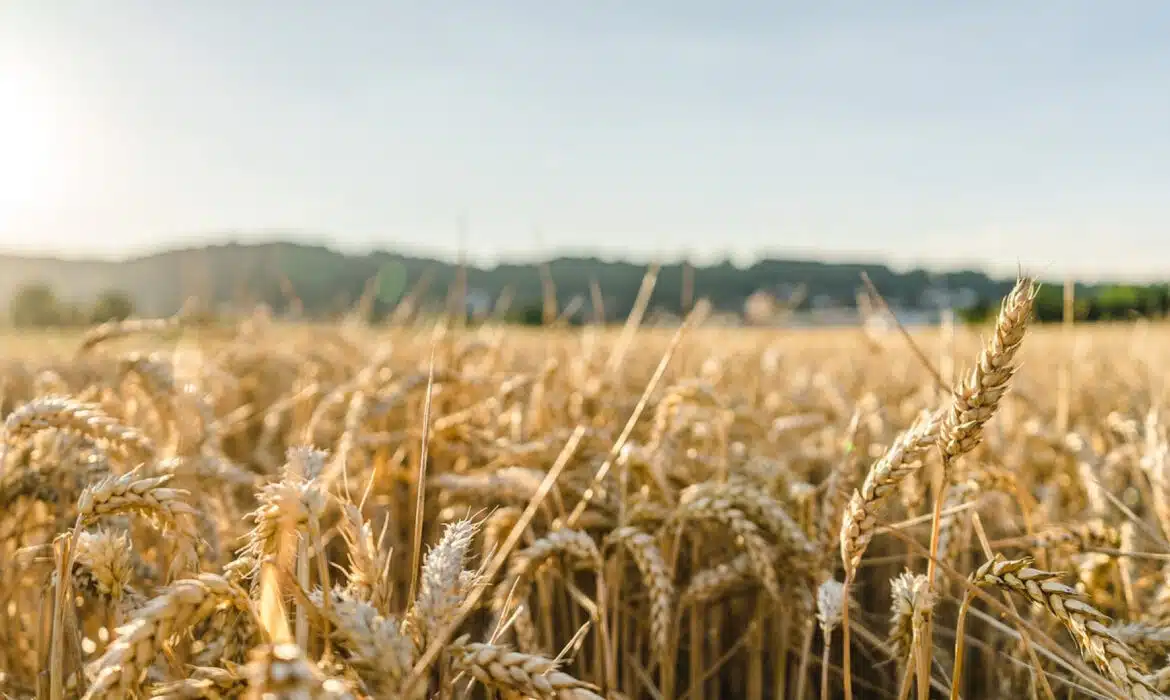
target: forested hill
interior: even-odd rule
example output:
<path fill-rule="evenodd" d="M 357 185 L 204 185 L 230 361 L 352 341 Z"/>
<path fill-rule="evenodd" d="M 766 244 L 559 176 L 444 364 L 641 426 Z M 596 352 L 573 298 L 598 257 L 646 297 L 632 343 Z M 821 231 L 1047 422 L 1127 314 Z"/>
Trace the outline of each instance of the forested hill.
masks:
<path fill-rule="evenodd" d="M 282 243 L 250 245 L 228 244 L 170 251 L 118 262 L 67 260 L 0 255 L 0 301 L 7 304 L 19 290 L 34 284 L 47 285 L 59 300 L 85 305 L 104 292 L 119 290 L 129 294 L 139 315 L 160 315 L 175 312 L 190 295 L 221 304 L 266 302 L 280 313 L 298 298 L 305 316 L 328 316 L 354 304 L 368 284 L 376 284 L 375 315 L 394 306 L 404 295 L 421 288 L 425 302 L 441 305 L 458 278 L 458 267 L 450 263 L 383 252 L 350 256 L 324 247 Z M 1010 280 L 992 279 L 981 272 L 930 273 L 924 270 L 897 272 L 882 264 L 841 264 L 796 260 L 763 260 L 743 269 L 726 262 L 692 268 L 693 298 L 707 297 L 721 310 L 743 311 L 745 300 L 755 292 L 765 291 L 783 300 L 799 291 L 804 304 L 854 306 L 864 270 L 892 304 L 907 308 L 935 307 L 941 292 L 961 293 L 960 303 L 996 301 L 1010 288 Z M 601 291 L 607 318 L 624 318 L 632 306 L 646 270 L 645 265 L 588 258 L 561 258 L 550 261 L 548 267 L 561 306 L 578 296 L 589 309 L 593 280 Z M 512 310 L 540 308 L 543 280 L 538 266 L 506 264 L 488 268 L 467 268 L 468 298 L 489 302 L 510 293 Z M 661 267 L 651 304 L 657 310 L 677 312 L 684 302 L 684 267 L 678 263 Z"/>

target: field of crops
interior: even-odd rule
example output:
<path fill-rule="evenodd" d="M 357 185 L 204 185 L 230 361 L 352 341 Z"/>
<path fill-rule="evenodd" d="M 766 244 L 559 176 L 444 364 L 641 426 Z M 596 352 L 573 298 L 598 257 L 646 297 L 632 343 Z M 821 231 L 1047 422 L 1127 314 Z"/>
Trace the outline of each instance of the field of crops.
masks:
<path fill-rule="evenodd" d="M 1170 487 L 1165 346 L 1170 330 L 1158 324 L 1028 327 L 1033 286 L 1025 279 L 1006 301 L 996 327 L 931 329 L 920 332 L 705 329 L 697 312 L 680 330 L 585 329 L 286 327 L 256 317 L 229 329 L 187 328 L 182 318 L 114 324 L 80 335 L 5 337 L 0 402 L 4 420 L 0 494 L 0 696 L 12 698 L 622 698 L 712 700 L 775 698 L 1152 698 L 1170 686 Z"/>

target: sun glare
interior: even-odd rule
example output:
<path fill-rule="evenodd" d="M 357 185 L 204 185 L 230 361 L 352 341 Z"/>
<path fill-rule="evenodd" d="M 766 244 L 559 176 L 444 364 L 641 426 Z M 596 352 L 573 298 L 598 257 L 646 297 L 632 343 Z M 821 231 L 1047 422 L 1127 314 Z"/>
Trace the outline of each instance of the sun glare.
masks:
<path fill-rule="evenodd" d="M 0 222 L 19 209 L 42 201 L 53 182 L 55 169 L 59 163 L 55 136 L 58 116 L 49 84 L 30 65 L 19 62 L 0 62 Z"/>

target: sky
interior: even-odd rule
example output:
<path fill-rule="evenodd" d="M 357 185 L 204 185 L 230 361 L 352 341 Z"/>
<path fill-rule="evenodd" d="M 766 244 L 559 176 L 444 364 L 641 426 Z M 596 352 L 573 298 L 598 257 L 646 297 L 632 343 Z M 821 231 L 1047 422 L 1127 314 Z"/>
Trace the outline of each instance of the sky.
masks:
<path fill-rule="evenodd" d="M 450 0 L 446 2 L 262 0 L 110 0 L 103 2 L 10 0 L 0 3 L 0 250 L 116 258 L 210 241 L 296 238 L 356 252 L 374 247 L 453 258 L 461 247 L 476 261 L 529 259 L 570 252 L 639 260 L 799 257 L 1028 271 L 1050 275 L 1156 277 L 1170 256 L 1170 2 L 1146 1 L 820 2 L 660 0 Z"/>

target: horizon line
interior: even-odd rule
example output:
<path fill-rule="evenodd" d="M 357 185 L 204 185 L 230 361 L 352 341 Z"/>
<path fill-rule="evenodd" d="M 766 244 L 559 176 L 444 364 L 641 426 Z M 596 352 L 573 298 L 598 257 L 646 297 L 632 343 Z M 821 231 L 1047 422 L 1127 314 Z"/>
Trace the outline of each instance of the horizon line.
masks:
<path fill-rule="evenodd" d="M 103 254 L 95 250 L 76 255 L 63 251 L 49 251 L 25 247 L 0 246 L 0 257 L 69 263 L 123 264 L 171 254 L 220 247 L 257 247 L 284 245 L 323 249 L 347 257 L 361 257 L 379 253 L 432 261 L 453 266 L 464 264 L 484 271 L 506 266 L 538 265 L 562 259 L 588 259 L 610 264 L 627 264 L 645 267 L 655 264 L 666 267 L 688 263 L 696 267 L 709 267 L 728 262 L 737 269 L 744 270 L 762 262 L 795 262 L 884 267 L 900 275 L 920 270 L 929 274 L 953 274 L 967 272 L 981 274 L 992 280 L 1015 279 L 1016 273 L 1006 273 L 1012 266 L 1019 272 L 1019 265 L 1003 265 L 1004 272 L 998 272 L 995 266 L 973 262 L 962 263 L 923 260 L 898 262 L 875 251 L 851 252 L 828 250 L 816 251 L 808 248 L 762 249 L 749 256 L 738 256 L 726 251 L 720 254 L 696 255 L 680 251 L 656 259 L 638 255 L 624 255 L 601 250 L 558 245 L 542 246 L 540 253 L 520 254 L 513 253 L 496 256 L 472 256 L 409 244 L 386 247 L 370 243 L 341 244 L 318 235 L 290 229 L 271 236 L 250 238 L 242 233 L 201 236 L 199 243 L 175 241 L 141 247 L 119 254 Z M 1154 283 L 1158 278 L 1153 275 L 1106 274 L 1089 276 L 1072 275 L 1073 282 L 1084 284 Z"/>

